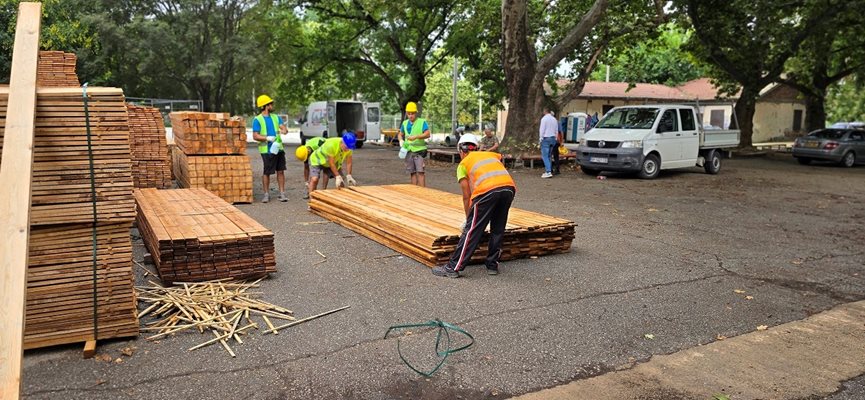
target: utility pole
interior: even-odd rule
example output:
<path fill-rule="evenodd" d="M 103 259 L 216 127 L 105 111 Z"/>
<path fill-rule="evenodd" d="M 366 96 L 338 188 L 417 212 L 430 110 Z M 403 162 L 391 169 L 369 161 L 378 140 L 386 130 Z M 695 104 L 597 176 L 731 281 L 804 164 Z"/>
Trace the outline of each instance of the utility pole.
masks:
<path fill-rule="evenodd" d="M 451 129 L 452 134 L 455 134 L 457 129 L 457 116 L 457 80 L 458 68 L 457 59 L 458 58 L 454 57 L 453 65 L 452 82 L 452 131 Z"/>

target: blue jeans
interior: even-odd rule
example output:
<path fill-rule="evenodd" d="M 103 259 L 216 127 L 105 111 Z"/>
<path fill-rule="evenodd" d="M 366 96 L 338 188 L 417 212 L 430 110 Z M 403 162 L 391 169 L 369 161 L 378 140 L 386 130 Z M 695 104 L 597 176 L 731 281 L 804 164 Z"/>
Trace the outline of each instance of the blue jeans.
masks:
<path fill-rule="evenodd" d="M 557 143 L 556 137 L 546 137 L 540 142 L 542 159 L 545 167 L 545 172 L 552 173 L 552 162 L 550 158 L 551 153 L 551 149 L 556 147 Z"/>

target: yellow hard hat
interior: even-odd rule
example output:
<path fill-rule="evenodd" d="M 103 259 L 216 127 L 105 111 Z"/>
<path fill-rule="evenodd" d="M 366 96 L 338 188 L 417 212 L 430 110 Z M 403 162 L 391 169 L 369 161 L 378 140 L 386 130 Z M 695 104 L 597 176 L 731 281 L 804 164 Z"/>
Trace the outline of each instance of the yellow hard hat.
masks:
<path fill-rule="evenodd" d="M 306 161 L 309 155 L 309 150 L 307 146 L 301 145 L 303 146 L 300 146 L 296 149 L 295 154 L 296 158 L 300 161 Z"/>
<path fill-rule="evenodd" d="M 408 102 L 406 105 L 405 113 L 406 112 L 412 112 L 416 113 L 418 111 L 417 106 L 418 105 L 414 102 Z"/>
<path fill-rule="evenodd" d="M 263 94 L 258 97 L 256 103 L 258 108 L 262 108 L 266 105 L 274 102 L 274 100 L 267 95 Z"/>

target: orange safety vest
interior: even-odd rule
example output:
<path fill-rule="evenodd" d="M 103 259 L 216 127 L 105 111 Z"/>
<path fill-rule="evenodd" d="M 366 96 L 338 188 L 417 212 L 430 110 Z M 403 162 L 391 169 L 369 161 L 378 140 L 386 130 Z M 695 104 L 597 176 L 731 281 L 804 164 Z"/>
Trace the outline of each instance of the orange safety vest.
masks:
<path fill-rule="evenodd" d="M 472 151 L 459 164 L 465 167 L 472 189 L 471 200 L 494 189 L 509 186 L 515 188 L 515 184 L 512 178 L 501 161 L 502 155 L 494 152 Z"/>

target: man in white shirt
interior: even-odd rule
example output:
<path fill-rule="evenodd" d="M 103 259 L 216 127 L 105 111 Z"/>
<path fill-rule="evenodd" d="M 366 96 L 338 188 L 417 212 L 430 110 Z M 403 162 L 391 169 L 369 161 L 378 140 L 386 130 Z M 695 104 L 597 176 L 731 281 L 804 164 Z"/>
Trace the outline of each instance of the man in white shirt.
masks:
<path fill-rule="evenodd" d="M 558 145 L 558 141 L 557 139 L 559 128 L 558 122 L 548 107 L 544 107 L 544 115 L 540 122 L 539 136 L 540 140 L 541 154 L 545 169 L 545 173 L 540 176 L 543 178 L 549 178 L 553 177 L 552 170 L 551 151 L 555 151 Z"/>

